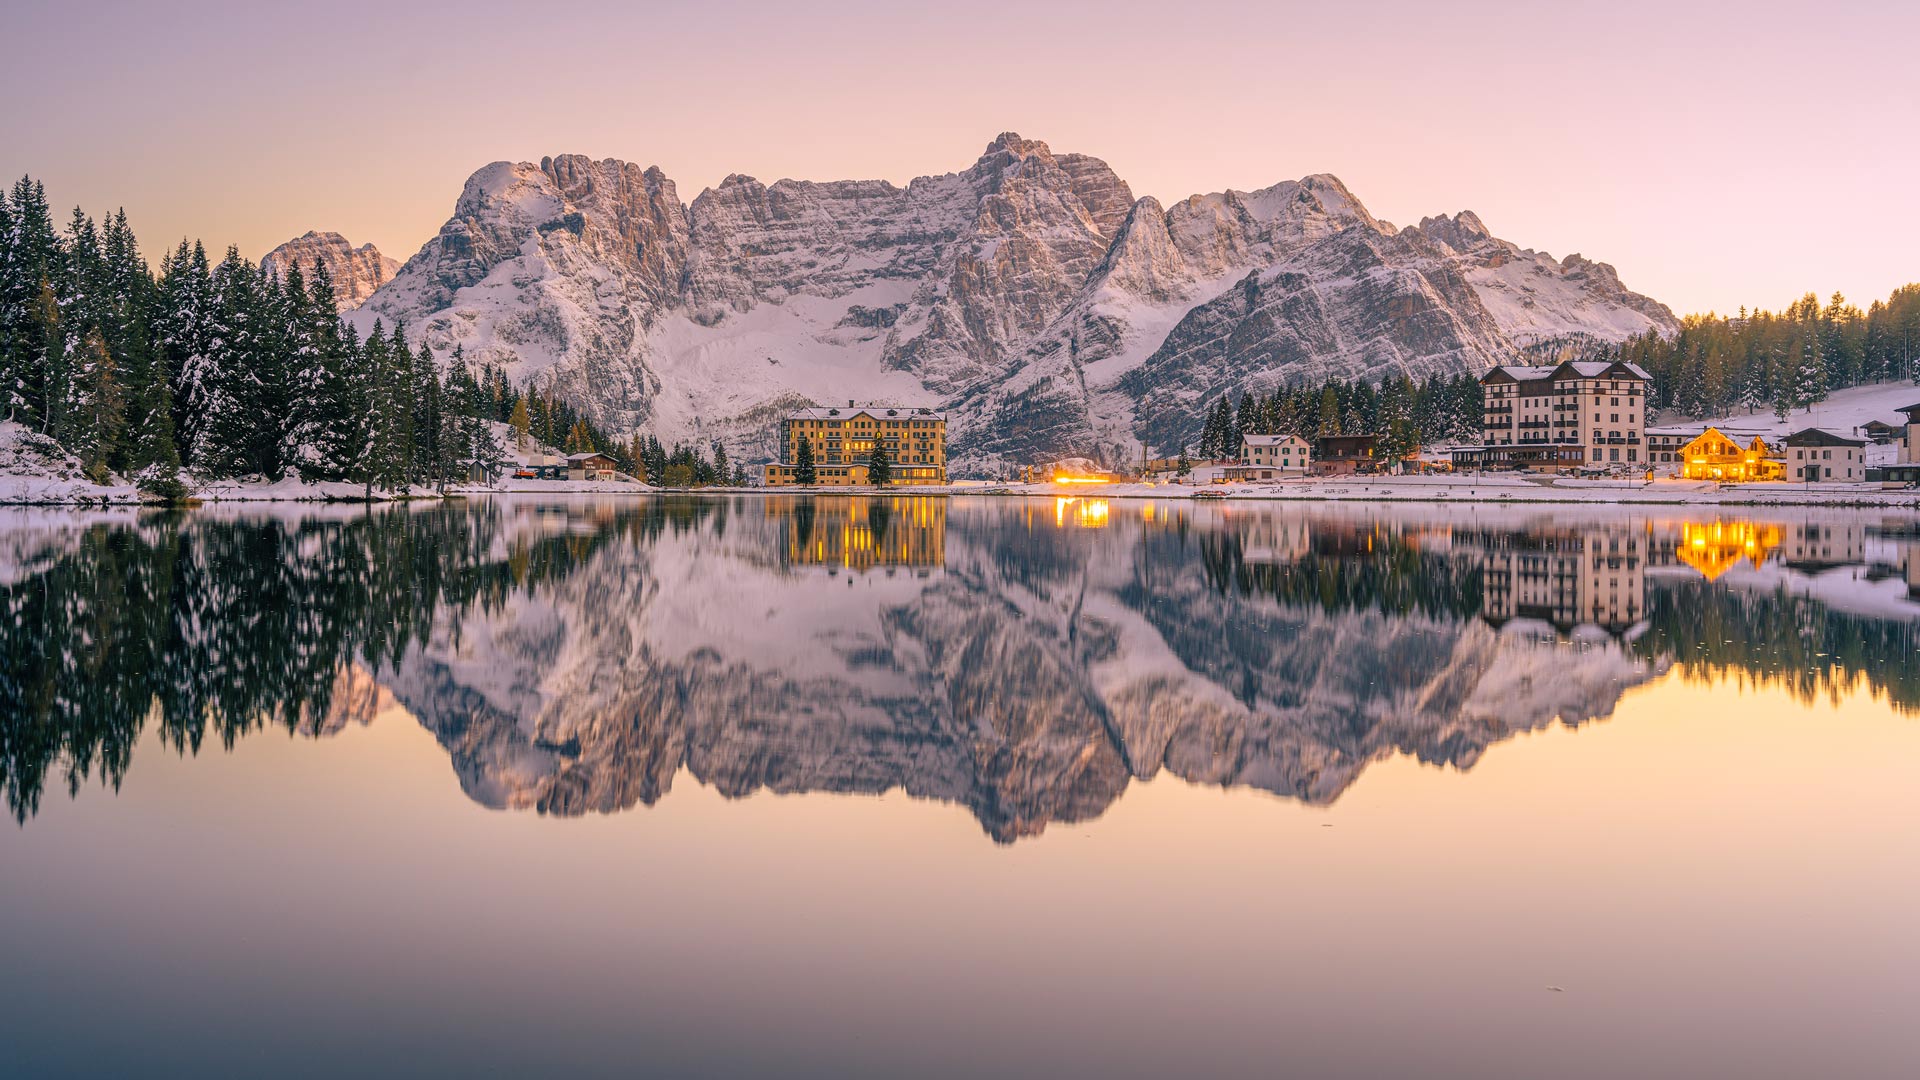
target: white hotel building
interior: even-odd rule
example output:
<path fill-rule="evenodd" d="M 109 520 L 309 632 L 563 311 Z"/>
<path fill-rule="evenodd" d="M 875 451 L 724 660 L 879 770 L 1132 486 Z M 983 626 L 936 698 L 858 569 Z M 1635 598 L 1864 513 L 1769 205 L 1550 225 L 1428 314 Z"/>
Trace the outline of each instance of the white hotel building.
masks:
<path fill-rule="evenodd" d="M 1588 468 L 1639 470 L 1650 462 L 1644 441 L 1649 374 L 1632 363 L 1598 361 L 1568 362 L 1553 366 L 1500 365 L 1491 369 L 1482 377 L 1484 417 L 1482 446 L 1457 448 L 1453 454 L 1456 467 L 1525 468 L 1546 471 L 1566 471 Z"/>

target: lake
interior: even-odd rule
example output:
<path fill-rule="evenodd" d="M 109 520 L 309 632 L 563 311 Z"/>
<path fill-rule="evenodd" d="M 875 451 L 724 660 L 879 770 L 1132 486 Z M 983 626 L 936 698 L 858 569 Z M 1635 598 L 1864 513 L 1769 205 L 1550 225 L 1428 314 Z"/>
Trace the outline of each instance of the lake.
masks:
<path fill-rule="evenodd" d="M 1920 987 L 1920 518 L 1829 510 L 1286 504 L 1134 500 L 740 495 L 126 512 L 0 511 L 0 783 L 13 822 L 0 828 L 0 1050 L 13 1076 L 555 1074 L 693 1076 L 1913 1077 L 1920 1069 L 1911 1011 Z"/>

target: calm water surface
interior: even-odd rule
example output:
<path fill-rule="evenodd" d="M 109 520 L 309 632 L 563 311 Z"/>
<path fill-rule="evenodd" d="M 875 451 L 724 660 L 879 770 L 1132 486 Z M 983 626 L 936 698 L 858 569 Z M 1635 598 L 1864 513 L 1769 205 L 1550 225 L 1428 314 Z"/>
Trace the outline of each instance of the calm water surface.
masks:
<path fill-rule="evenodd" d="M 1818 511 L 1225 505 L 1171 501 L 742 497 L 500 502 L 406 509 L 211 509 L 187 514 L 0 512 L 0 789 L 15 823 L 0 827 L 0 1071 L 19 1076 L 495 1074 L 877 1076 L 1911 1077 L 1920 1073 L 1912 1005 L 1920 993 L 1920 523 L 1910 516 Z"/>

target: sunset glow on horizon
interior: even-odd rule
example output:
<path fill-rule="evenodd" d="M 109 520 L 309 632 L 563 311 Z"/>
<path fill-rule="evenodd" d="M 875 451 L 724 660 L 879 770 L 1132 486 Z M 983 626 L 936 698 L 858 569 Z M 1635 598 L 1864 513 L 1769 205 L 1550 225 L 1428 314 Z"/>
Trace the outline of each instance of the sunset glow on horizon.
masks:
<path fill-rule="evenodd" d="M 1383 3 L 1351 15 L 1323 5 L 1226 3 L 1198 11 L 1129 4 L 964 4 L 925 10 L 858 2 L 817 10 L 737 0 L 686 8 L 578 2 L 539 13 L 501 2 L 304 6 L 209 3 L 172 6 L 28 1 L 8 6 L 16 40 L 40 42 L 0 70 L 0 175 L 43 178 L 61 219 L 75 203 L 96 214 L 125 205 L 150 256 L 186 235 L 254 257 L 309 229 L 334 230 L 404 261 L 448 219 L 465 178 L 486 163 L 576 152 L 661 166 L 686 202 L 727 176 L 906 180 L 965 168 L 1004 129 L 1108 161 L 1138 196 L 1170 201 L 1227 188 L 1251 190 L 1318 171 L 1339 175 L 1376 216 L 1407 226 L 1428 215 L 1474 209 L 1498 236 L 1561 256 L 1577 251 L 1616 266 L 1626 284 L 1683 312 L 1783 306 L 1807 291 L 1842 291 L 1861 306 L 1920 276 L 1910 255 L 1920 244 L 1913 194 L 1920 153 L 1899 127 L 1917 98 L 1906 55 L 1920 20 L 1911 4 L 1622 4 L 1573 11 L 1545 5 Z"/>

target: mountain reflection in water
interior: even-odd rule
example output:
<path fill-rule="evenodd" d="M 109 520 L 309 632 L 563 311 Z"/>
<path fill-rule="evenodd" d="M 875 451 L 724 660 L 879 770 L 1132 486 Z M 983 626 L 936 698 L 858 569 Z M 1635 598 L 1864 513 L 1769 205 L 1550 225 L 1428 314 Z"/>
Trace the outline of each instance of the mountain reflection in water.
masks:
<path fill-rule="evenodd" d="M 0 781 L 15 817 L 31 818 L 48 788 L 119 782 L 146 727 L 183 753 L 269 727 L 320 738 L 399 706 L 434 733 L 471 799 L 488 806 L 571 816 L 654 804 L 682 771 L 723 793 L 903 791 L 964 806 L 1002 842 L 1103 813 L 1133 781 L 1161 773 L 1326 804 L 1371 762 L 1395 754 L 1467 768 L 1492 744 L 1524 730 L 1609 716 L 1623 692 L 1680 664 L 1688 677 L 1747 676 L 1807 697 L 1865 683 L 1906 712 L 1920 705 L 1920 536 L 1910 518 L 1796 510 L 1702 519 L 1675 512 L 1299 506 L 1163 501 L 776 496 L 459 503 L 418 508 L 0 515 Z"/>

